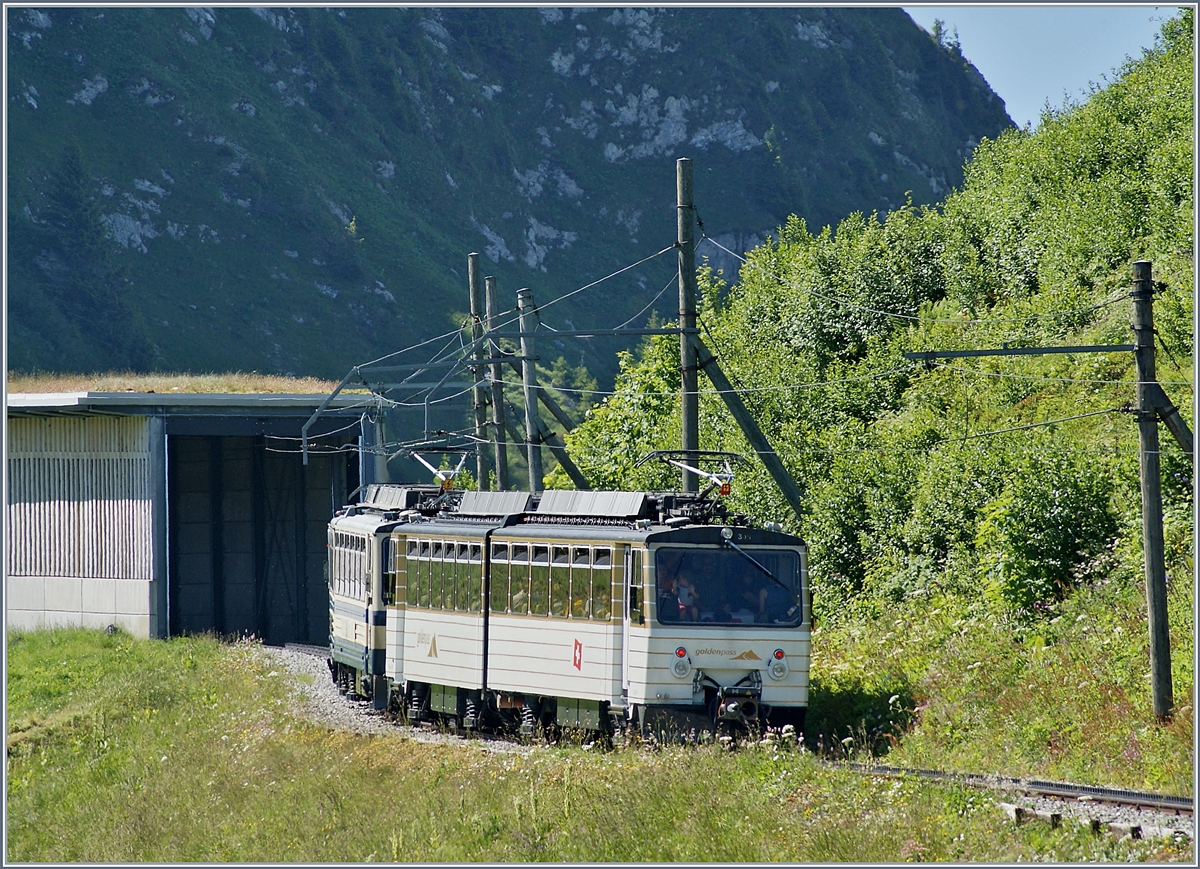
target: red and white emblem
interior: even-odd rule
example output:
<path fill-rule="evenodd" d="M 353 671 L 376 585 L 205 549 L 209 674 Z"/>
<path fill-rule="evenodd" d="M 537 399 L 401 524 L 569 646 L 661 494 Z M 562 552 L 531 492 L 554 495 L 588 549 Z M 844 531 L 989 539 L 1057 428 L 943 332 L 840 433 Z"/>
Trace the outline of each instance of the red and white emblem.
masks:
<path fill-rule="evenodd" d="M 577 670 L 581 670 L 582 658 L 582 651 L 583 647 L 581 642 L 577 638 L 574 642 L 573 657 L 573 665 Z"/>

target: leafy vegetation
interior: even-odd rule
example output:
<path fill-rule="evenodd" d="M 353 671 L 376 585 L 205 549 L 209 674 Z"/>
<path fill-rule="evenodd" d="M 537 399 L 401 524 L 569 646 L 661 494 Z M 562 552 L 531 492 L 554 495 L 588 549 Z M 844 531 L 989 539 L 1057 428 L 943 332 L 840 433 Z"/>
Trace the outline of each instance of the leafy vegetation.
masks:
<path fill-rule="evenodd" d="M 606 753 L 576 745 L 493 750 L 481 745 L 425 745 L 398 734 L 372 737 L 323 730 L 299 715 L 288 681 L 251 642 L 227 646 L 205 637 L 150 641 L 77 629 L 9 635 L 7 823 L 7 860 L 58 862 L 380 862 L 540 861 L 559 862 L 795 862 L 933 860 L 1008 862 L 1042 859 L 1063 861 L 1190 860 L 1191 843 L 1096 837 L 1083 826 L 1012 826 L 985 792 L 921 782 L 874 778 L 823 765 L 793 740 L 777 736 L 732 752 L 719 747 L 629 747 Z"/>
<path fill-rule="evenodd" d="M 1161 287 L 1154 304 L 1164 387 L 1189 418 L 1193 335 L 1192 12 L 1165 23 L 1157 44 L 1081 103 L 1044 114 L 1036 130 L 1012 130 L 976 148 L 963 185 L 937 207 L 909 205 L 885 215 L 855 213 L 815 234 L 796 216 L 751 255 L 732 288 L 710 268 L 701 268 L 703 336 L 805 493 L 806 510 L 794 517 L 761 467 L 735 481 L 732 506 L 762 519 L 779 519 L 808 540 L 819 633 L 814 639 L 814 733 L 831 745 L 859 733 L 872 748 L 933 765 L 1062 771 L 1064 775 L 1187 788 L 1192 774 L 1192 463 L 1164 430 L 1161 437 L 1177 718 L 1166 731 L 1153 727 L 1147 682 L 1136 427 L 1123 411 L 1133 401 L 1133 359 L 1127 352 L 991 357 L 924 364 L 903 359 L 908 351 L 1129 343 L 1131 262 L 1150 259 Z M 601 486 L 635 488 L 677 486 L 674 473 L 633 465 L 639 455 L 678 445 L 678 355 L 674 339 L 656 338 L 622 359 L 616 389 L 568 439 L 574 460 Z M 701 447 L 752 453 L 712 389 L 701 396 Z"/>
<path fill-rule="evenodd" d="M 1113 413 L 1131 399 L 1132 359 L 1125 353 L 1003 357 L 923 366 L 903 359 L 904 351 L 1055 344 L 1106 344 L 1128 342 L 1130 262 L 1150 258 L 1164 287 L 1156 303 L 1157 323 L 1170 359 L 1162 374 L 1169 391 L 1189 390 L 1192 309 L 1191 213 L 1191 116 L 1191 36 L 1187 17 L 1166 24 L 1159 45 L 1082 104 L 1046 114 L 1036 132 L 1014 130 L 980 145 L 963 185 L 938 208 L 907 206 L 883 216 L 854 214 L 814 235 L 796 216 L 750 256 L 734 288 L 707 267 L 700 274 L 704 336 L 808 496 L 806 515 L 790 516 L 762 470 L 738 482 L 733 503 L 753 515 L 784 518 L 811 543 L 815 585 L 826 617 L 905 570 L 916 585 L 922 572 L 983 584 L 1003 607 L 1026 612 L 1059 599 L 1114 540 L 1136 537 L 1137 497 L 1134 427 Z M 622 357 L 617 389 L 569 439 L 576 461 L 604 487 L 664 487 L 672 479 L 660 469 L 632 468 L 641 454 L 677 444 L 678 362 L 674 339 L 663 336 Z M 711 388 L 701 399 L 701 440 L 706 448 L 749 450 Z M 1167 473 L 1182 473 L 1177 447 L 1164 437 Z M 1182 510 L 1191 496 L 1168 480 L 1170 504 Z"/>

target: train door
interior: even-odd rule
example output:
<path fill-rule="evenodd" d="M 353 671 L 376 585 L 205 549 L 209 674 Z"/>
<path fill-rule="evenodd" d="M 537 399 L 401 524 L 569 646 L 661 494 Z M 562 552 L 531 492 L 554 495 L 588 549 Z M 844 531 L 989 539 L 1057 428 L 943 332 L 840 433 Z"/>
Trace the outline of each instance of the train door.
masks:
<path fill-rule="evenodd" d="M 624 603 L 622 609 L 622 622 L 620 652 L 621 658 L 621 688 L 623 697 L 628 701 L 629 689 L 629 635 L 631 620 L 631 609 L 633 602 L 631 594 L 634 588 L 633 555 L 633 546 L 623 546 L 624 554 L 624 591 L 622 596 Z"/>

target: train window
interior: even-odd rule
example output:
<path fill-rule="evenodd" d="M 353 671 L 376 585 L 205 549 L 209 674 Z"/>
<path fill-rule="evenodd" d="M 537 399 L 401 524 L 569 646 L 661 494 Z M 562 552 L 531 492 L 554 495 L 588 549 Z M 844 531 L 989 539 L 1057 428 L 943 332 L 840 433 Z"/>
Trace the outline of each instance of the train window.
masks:
<path fill-rule="evenodd" d="M 508 597 L 508 546 L 504 544 L 493 544 L 492 550 L 490 576 L 490 601 L 489 605 L 492 612 L 503 612 L 507 609 Z"/>
<path fill-rule="evenodd" d="M 573 557 L 572 561 L 574 565 L 583 565 L 585 566 L 590 564 L 590 550 L 586 547 L 575 547 L 573 550 Z"/>
<path fill-rule="evenodd" d="M 433 544 L 431 562 L 430 607 L 434 609 L 440 609 L 445 606 L 444 587 L 448 566 L 444 560 L 444 550 L 440 541 Z"/>
<path fill-rule="evenodd" d="M 632 553 L 631 562 L 631 573 L 629 581 L 629 595 L 628 608 L 630 621 L 637 624 L 644 624 L 644 597 L 642 565 L 643 561 L 643 554 L 642 550 L 635 548 Z"/>
<path fill-rule="evenodd" d="M 384 537 L 380 542 L 380 547 L 382 552 L 381 559 L 383 567 L 382 600 L 383 605 L 390 605 L 394 597 L 394 585 L 395 581 L 394 564 L 391 554 L 392 548 L 392 543 L 390 539 Z"/>
<path fill-rule="evenodd" d="M 550 569 L 550 616 L 566 618 L 568 611 L 570 569 L 569 564 L 569 548 L 564 546 L 554 546 L 552 550 L 552 563 Z"/>
<path fill-rule="evenodd" d="M 430 541 L 421 540 L 418 580 L 418 593 L 417 606 L 426 608 L 430 607 L 431 581 L 431 570 L 432 562 L 430 561 L 431 545 Z"/>
<path fill-rule="evenodd" d="M 612 551 L 608 548 L 597 548 L 594 552 L 594 565 L 592 579 L 592 619 L 607 621 L 611 615 L 612 583 Z"/>
<path fill-rule="evenodd" d="M 549 580 L 549 551 L 547 546 L 533 546 L 532 553 L 530 595 L 530 614 L 543 616 L 547 614 L 548 610 Z"/>
<path fill-rule="evenodd" d="M 588 565 L 589 553 L 587 549 L 577 549 L 573 553 L 574 564 L 571 569 L 570 610 L 570 617 L 585 619 L 589 617 L 591 606 L 591 570 Z M 581 551 L 583 556 L 582 563 L 580 557 Z"/>
<path fill-rule="evenodd" d="M 471 612 L 479 612 L 481 608 L 482 580 L 483 565 L 482 560 L 482 547 L 477 544 L 471 544 L 467 569 L 468 581 L 466 609 Z"/>
<path fill-rule="evenodd" d="M 467 558 L 466 554 L 467 548 L 465 544 L 455 544 L 455 558 L 454 567 L 455 575 L 454 610 L 466 610 L 467 586 Z"/>
<path fill-rule="evenodd" d="M 525 545 L 514 544 L 511 551 L 510 582 L 510 591 L 508 605 L 508 612 L 516 614 L 529 614 L 529 547 Z"/>
<path fill-rule="evenodd" d="M 718 625 L 798 626 L 802 621 L 800 565 L 796 551 L 752 548 L 746 551 L 665 547 L 656 552 L 657 617 L 660 622 L 684 621 Z"/>
<path fill-rule="evenodd" d="M 406 562 L 406 604 L 415 607 L 418 603 L 418 579 L 421 563 L 419 559 L 419 543 L 411 538 L 408 542 L 408 556 Z"/>

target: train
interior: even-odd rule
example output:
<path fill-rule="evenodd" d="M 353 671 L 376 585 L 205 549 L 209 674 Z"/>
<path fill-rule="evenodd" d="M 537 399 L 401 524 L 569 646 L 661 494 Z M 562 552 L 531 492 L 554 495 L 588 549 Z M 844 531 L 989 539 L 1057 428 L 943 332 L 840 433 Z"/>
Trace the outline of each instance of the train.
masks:
<path fill-rule="evenodd" d="M 805 542 L 773 523 L 759 528 L 707 493 L 608 491 L 478 491 L 391 484 L 367 486 L 359 503 L 341 508 L 328 525 L 329 669 L 340 690 L 413 724 L 428 722 L 460 732 L 497 731 L 527 735 L 565 732 L 711 734 L 721 731 L 803 726 L 808 697 L 812 613 Z"/>

